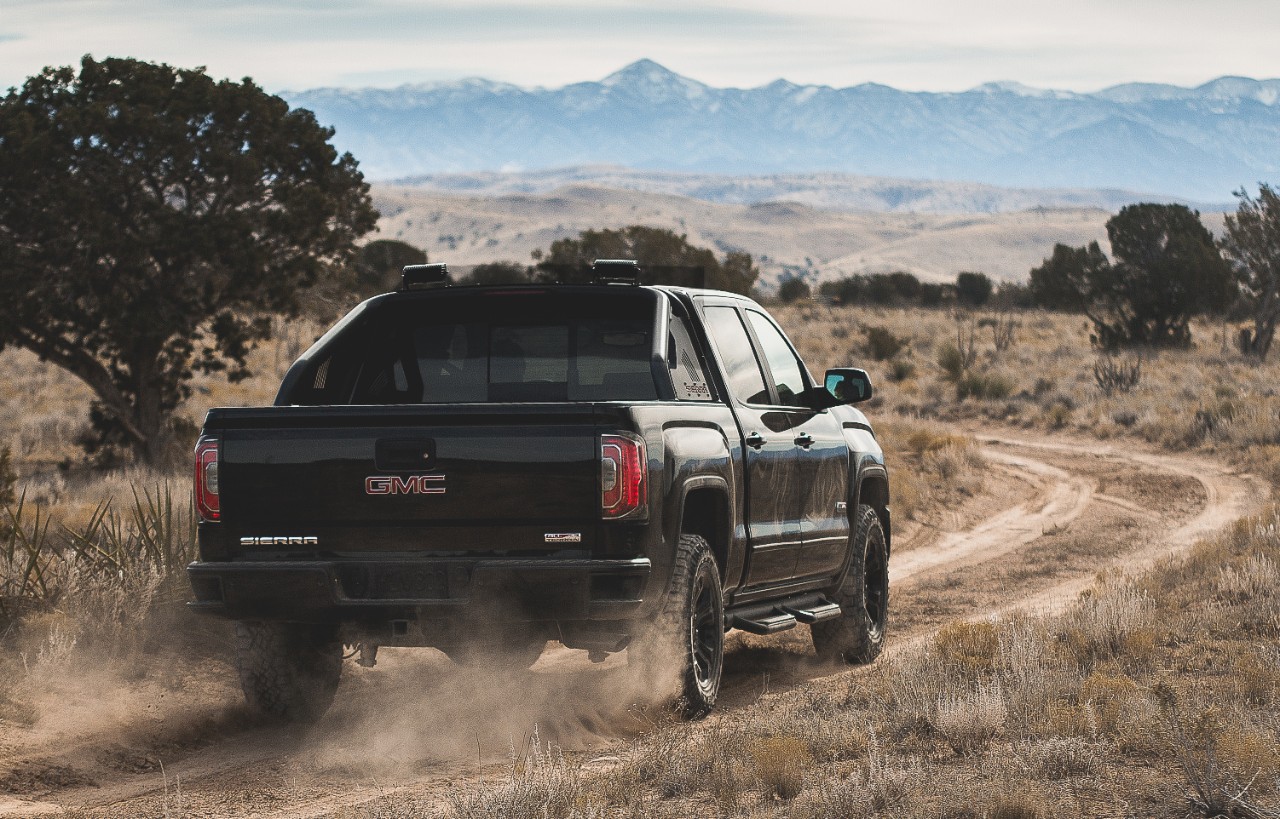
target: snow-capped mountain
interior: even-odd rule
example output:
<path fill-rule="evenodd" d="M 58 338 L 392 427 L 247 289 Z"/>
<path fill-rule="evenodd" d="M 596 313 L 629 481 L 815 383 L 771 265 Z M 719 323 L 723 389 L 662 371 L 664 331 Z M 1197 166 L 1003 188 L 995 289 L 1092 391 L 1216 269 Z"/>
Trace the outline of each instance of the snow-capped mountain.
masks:
<path fill-rule="evenodd" d="M 292 104 L 313 110 L 321 122 L 336 127 L 335 144 L 355 154 L 368 178 L 386 180 L 433 173 L 540 169 L 597 164 L 656 170 L 727 174 L 835 172 L 912 179 L 964 180 L 995 185 L 1122 189 L 1207 202 L 1230 202 L 1233 190 L 1280 178 L 1280 81 L 1224 77 L 1195 88 L 1130 83 L 1090 94 L 1036 89 L 1010 82 L 990 83 L 962 93 L 914 93 L 875 84 L 836 88 L 778 81 L 753 89 L 713 88 L 642 59 L 603 79 L 552 89 L 523 87 L 477 79 L 385 89 L 321 89 L 284 94 Z"/>

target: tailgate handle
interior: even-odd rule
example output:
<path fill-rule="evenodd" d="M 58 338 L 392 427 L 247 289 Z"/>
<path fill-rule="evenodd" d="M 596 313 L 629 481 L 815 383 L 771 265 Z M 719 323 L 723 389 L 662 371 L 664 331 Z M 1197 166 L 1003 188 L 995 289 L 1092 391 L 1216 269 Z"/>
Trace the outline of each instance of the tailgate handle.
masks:
<path fill-rule="evenodd" d="M 434 439 L 402 439 L 378 440 L 375 445 L 375 463 L 378 470 L 395 471 L 421 471 L 432 470 L 437 467 L 436 448 Z"/>

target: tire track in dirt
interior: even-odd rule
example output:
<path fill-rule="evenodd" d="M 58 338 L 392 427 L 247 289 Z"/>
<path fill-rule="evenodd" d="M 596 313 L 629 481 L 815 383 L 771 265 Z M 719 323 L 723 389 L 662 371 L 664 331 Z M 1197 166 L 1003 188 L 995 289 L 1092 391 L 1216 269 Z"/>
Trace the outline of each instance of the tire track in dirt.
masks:
<path fill-rule="evenodd" d="M 54 815 L 64 807 L 81 807 L 94 817 L 166 816 L 174 801 L 173 784 L 180 776 L 183 809 L 191 815 L 215 817 L 247 815 L 291 819 L 324 816 L 395 793 L 441 800 L 447 788 L 498 775 L 498 753 L 480 751 L 484 720 L 502 722 L 518 746 L 521 731 L 537 724 L 541 738 L 581 750 L 616 750 L 656 719 L 629 707 L 623 660 L 592 666 L 577 651 L 550 649 L 528 676 L 472 708 L 458 701 L 474 695 L 476 683 L 441 659 L 390 659 L 374 673 L 347 674 L 338 706 L 315 730 L 305 733 L 267 727 L 247 728 L 168 763 L 165 780 L 155 774 L 120 775 L 102 787 L 66 787 L 28 800 L 0 795 L 0 816 Z M 1065 607 L 1106 567 L 1138 571 L 1242 517 L 1260 510 L 1271 493 L 1266 482 L 1205 458 L 1149 452 L 1127 445 L 1021 434 L 978 434 L 983 454 L 991 467 L 989 494 L 1009 498 L 1009 504 L 958 532 L 921 531 L 900 543 L 891 559 L 895 622 L 890 648 L 895 652 L 933 633 L 940 621 L 993 615 L 1018 609 L 1044 611 Z M 806 627 L 769 638 L 737 637 L 727 661 L 720 713 L 728 716 L 766 691 L 777 694 L 802 685 L 847 685 L 849 676 L 873 672 L 821 664 L 812 653 Z M 361 756 L 405 754 L 384 770 Z M 414 724 L 442 732 L 425 742 Z M 402 730 L 390 743 L 378 731 Z"/>
<path fill-rule="evenodd" d="M 1201 507 L 1185 519 L 1115 558 L 1102 568 L 1120 570 L 1133 576 L 1149 569 L 1161 560 L 1176 556 L 1190 549 L 1196 542 L 1224 529 L 1237 520 L 1261 512 L 1270 499 L 1272 488 L 1264 479 L 1238 470 L 1220 460 L 1133 450 L 1103 443 L 1038 439 L 1032 440 L 978 435 L 986 454 L 1000 452 L 999 448 L 1013 447 L 1044 453 L 1087 454 L 1100 459 L 1118 460 L 1196 480 L 1204 490 L 1205 499 Z M 1000 607 L 996 613 L 1006 613 L 1017 610 L 1047 613 L 1065 608 L 1093 583 L 1092 576 L 1070 579 Z M 1095 499 L 1115 505 L 1150 523 L 1160 517 L 1151 510 L 1124 499 L 1095 494 Z"/>

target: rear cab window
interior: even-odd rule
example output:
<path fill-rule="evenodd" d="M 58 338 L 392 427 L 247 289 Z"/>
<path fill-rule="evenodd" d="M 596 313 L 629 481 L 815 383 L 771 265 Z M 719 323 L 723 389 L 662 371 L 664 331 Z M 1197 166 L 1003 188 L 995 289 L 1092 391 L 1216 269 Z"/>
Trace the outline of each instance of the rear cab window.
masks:
<path fill-rule="evenodd" d="M 656 315 L 662 299 L 651 290 L 618 288 L 568 291 L 549 288 L 545 290 L 460 290 L 392 297 L 367 306 L 354 322 L 315 354 L 284 398 L 289 404 L 429 404 L 535 402 L 645 401 L 659 399 L 654 365 Z M 700 365 L 691 370 L 671 371 L 691 400 L 709 400 L 710 392 Z M 696 351 L 676 359 L 680 366 L 699 363 Z M 693 397 L 704 389 L 709 399 Z M 688 334 L 682 327 L 672 337 Z"/>

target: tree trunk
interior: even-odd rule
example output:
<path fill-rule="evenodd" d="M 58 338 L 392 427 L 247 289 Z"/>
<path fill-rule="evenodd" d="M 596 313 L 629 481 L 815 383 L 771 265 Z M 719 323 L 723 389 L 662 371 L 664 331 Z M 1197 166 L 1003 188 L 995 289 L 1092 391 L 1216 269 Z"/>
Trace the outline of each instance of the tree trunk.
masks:
<path fill-rule="evenodd" d="M 1266 360 L 1276 330 L 1277 316 L 1267 316 L 1256 319 L 1250 347 L 1248 354 L 1261 362 Z"/>
<path fill-rule="evenodd" d="M 154 358 L 130 367 L 135 374 L 135 388 L 133 414 L 133 425 L 139 434 L 130 442 L 137 458 L 149 466 L 163 466 L 169 451 L 169 438 L 167 434 L 167 415 L 162 405 L 162 387 L 155 371 Z"/>

